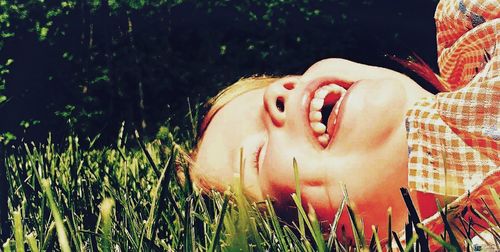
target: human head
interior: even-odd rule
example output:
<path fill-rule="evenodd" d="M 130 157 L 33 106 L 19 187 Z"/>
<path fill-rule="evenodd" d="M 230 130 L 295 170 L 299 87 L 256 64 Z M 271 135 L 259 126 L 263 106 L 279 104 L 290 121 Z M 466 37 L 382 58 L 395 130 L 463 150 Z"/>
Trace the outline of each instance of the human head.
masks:
<path fill-rule="evenodd" d="M 195 163 L 191 172 L 194 181 L 217 190 L 224 189 L 233 182 L 233 173 L 239 173 L 240 163 L 239 152 L 242 147 L 245 159 L 244 172 L 244 190 L 256 200 L 269 196 L 274 200 L 276 207 L 284 213 L 292 205 L 290 196 L 295 190 L 295 182 L 292 164 L 293 157 L 298 161 L 302 203 L 313 205 L 319 218 L 327 223 L 331 221 L 342 198 L 338 183 L 345 182 L 351 198 L 357 205 L 367 226 L 386 219 L 386 209 L 390 206 L 394 209 L 396 226 L 402 225 L 404 218 L 404 206 L 397 189 L 406 185 L 407 148 L 404 123 L 404 115 L 411 105 L 424 96 L 430 95 L 409 78 L 392 70 L 356 63 L 341 59 L 327 59 L 315 63 L 301 76 L 287 76 L 279 79 L 267 78 L 248 79 L 246 84 L 237 83 L 219 95 L 204 121 L 202 134 L 194 157 Z"/>

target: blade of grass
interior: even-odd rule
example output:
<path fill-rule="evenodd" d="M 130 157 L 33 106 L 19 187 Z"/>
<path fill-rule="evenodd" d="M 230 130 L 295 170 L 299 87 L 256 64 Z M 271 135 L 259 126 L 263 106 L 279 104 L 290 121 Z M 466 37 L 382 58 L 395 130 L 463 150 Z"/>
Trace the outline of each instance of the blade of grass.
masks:
<path fill-rule="evenodd" d="M 378 252 L 382 252 L 383 251 L 381 245 L 380 240 L 378 236 L 377 231 L 374 225 L 372 225 L 372 229 L 373 235 L 375 241 L 376 247 Z"/>
<path fill-rule="evenodd" d="M 155 163 L 150 154 L 147 150 L 144 144 L 141 139 L 138 131 L 136 129 L 134 132 L 134 135 L 140 147 L 154 171 L 158 178 L 159 176 L 160 178 L 160 172 L 158 168 Z"/>
<path fill-rule="evenodd" d="M 483 198 L 481 198 L 481 200 L 486 208 L 486 209 L 491 217 L 492 217 L 495 222 L 497 227 L 500 227 L 500 223 L 491 209 Z"/>
<path fill-rule="evenodd" d="M 291 251 L 310 251 L 312 252 L 312 246 L 309 246 L 309 250 L 305 247 L 307 246 L 306 243 L 300 241 L 292 230 L 289 226 L 284 226 L 283 229 L 285 234 L 290 238 L 292 247 L 290 247 Z M 264 251 L 262 250 L 257 250 L 260 251 Z"/>
<path fill-rule="evenodd" d="M 193 211 L 193 196 L 189 196 L 186 200 L 185 209 L 184 209 L 186 214 L 184 220 L 184 238 L 183 243 L 184 247 L 184 251 L 193 251 L 194 249 L 194 239 L 192 211 Z"/>
<path fill-rule="evenodd" d="M 4 252 L 11 252 L 11 245 L 10 238 L 8 238 L 4 244 L 2 246 Z"/>
<path fill-rule="evenodd" d="M 376 250 L 375 237 L 372 231 L 372 237 L 371 235 L 370 242 L 367 244 L 369 244 L 368 247 L 370 251 L 374 251 Z"/>
<path fill-rule="evenodd" d="M 390 206 L 387 211 L 388 219 L 388 230 L 387 234 L 388 243 L 387 241 L 388 247 L 388 252 L 392 252 L 392 209 Z"/>
<path fill-rule="evenodd" d="M 188 108 L 188 113 L 190 121 L 192 127 L 191 128 L 192 137 L 193 139 L 197 139 L 198 125 L 198 121 L 194 118 L 197 118 L 198 110 L 195 105 L 195 113 L 193 113 L 193 110 L 190 101 L 189 97 L 187 98 Z"/>
<path fill-rule="evenodd" d="M 257 227 L 256 218 L 254 217 L 253 216 L 250 220 L 251 231 L 252 231 L 255 241 L 255 243 L 257 251 L 262 251 L 266 250 L 262 247 L 263 242 Z M 286 225 L 284 228 L 287 228 Z M 286 233 L 286 229 L 285 230 Z"/>
<path fill-rule="evenodd" d="M 409 239 L 411 240 L 407 241 L 406 247 L 404 251 L 405 252 L 413 251 L 414 244 L 415 244 L 418 238 L 418 235 L 417 234 L 413 234 L 413 236 Z"/>
<path fill-rule="evenodd" d="M 297 161 L 294 157 L 293 159 L 293 166 L 295 182 L 295 192 L 300 205 L 302 206 L 300 182 L 300 180 Z M 306 246 L 306 247 L 310 247 L 310 244 L 306 236 L 305 228 L 304 223 L 304 219 L 302 215 L 301 215 L 299 211 L 297 211 L 297 217 L 299 224 L 298 230 Z"/>
<path fill-rule="evenodd" d="M 269 218 L 275 233 L 276 239 L 277 239 L 282 250 L 286 250 L 287 246 L 287 243 L 283 233 L 282 229 L 275 211 L 270 198 L 266 198 L 266 206 L 269 213 L 268 219 Z"/>
<path fill-rule="evenodd" d="M 229 193 L 227 192 L 225 193 L 224 194 L 224 203 L 222 203 L 222 208 L 217 221 L 217 227 L 214 234 L 210 240 L 210 247 L 208 248 L 208 252 L 212 252 L 216 249 L 218 244 L 220 244 L 220 234 L 222 230 L 222 226 L 224 218 L 225 213 L 226 214 L 229 201 Z"/>
<path fill-rule="evenodd" d="M 34 252 L 38 252 L 40 251 L 38 247 L 37 241 L 35 237 L 34 233 L 31 233 L 27 235 L 26 238 L 27 241 L 31 251 Z"/>
<path fill-rule="evenodd" d="M 453 223 L 449 223 L 455 227 L 455 230 L 458 230 L 461 235 L 463 236 L 465 241 L 467 242 L 468 246 L 472 246 L 472 242 L 467 234 L 464 233 L 457 225 L 452 222 Z M 481 237 L 480 237 L 481 239 L 483 238 Z"/>
<path fill-rule="evenodd" d="M 250 220 L 249 205 L 247 200 L 245 197 L 243 189 L 243 182 L 241 179 L 241 174 L 233 174 L 233 189 L 235 202 L 236 204 L 237 212 L 234 212 L 236 216 L 232 219 L 235 220 L 234 226 L 235 230 L 235 234 L 227 234 L 232 236 L 232 245 L 234 245 L 240 249 L 240 251 L 245 252 L 249 250 L 249 244 L 248 239 L 250 238 L 249 227 L 249 218 Z M 244 172 L 243 168 L 244 166 L 244 158 L 240 164 L 240 171 Z"/>
<path fill-rule="evenodd" d="M 413 232 L 413 226 L 411 220 L 411 218 L 408 214 L 408 223 L 405 223 L 405 241 L 408 242 L 412 238 L 414 233 Z M 413 247 L 412 249 L 409 251 L 413 251 Z"/>
<path fill-rule="evenodd" d="M 24 249 L 24 238 L 23 225 L 22 220 L 21 213 L 18 209 L 12 213 L 13 219 L 14 236 L 15 240 L 16 247 L 16 251 L 22 252 L 26 251 Z"/>
<path fill-rule="evenodd" d="M 474 214 L 482 219 L 487 223 L 489 227 L 493 228 L 497 227 L 499 226 L 497 226 L 491 222 L 491 221 L 478 211 L 472 207 L 470 209 L 473 213 Z"/>
<path fill-rule="evenodd" d="M 111 251 L 112 251 L 112 243 L 111 245 L 112 237 L 112 210 L 115 204 L 114 200 L 110 198 L 105 198 L 101 204 L 102 227 L 101 230 L 102 231 L 101 250 L 106 252 Z"/>
<path fill-rule="evenodd" d="M 144 238 L 144 244 L 145 242 L 147 249 L 148 247 L 148 251 L 160 252 L 164 251 L 162 249 L 151 240 L 146 238 Z"/>
<path fill-rule="evenodd" d="M 479 232 L 475 229 L 473 225 L 476 225 L 490 233 L 494 236 L 496 240 L 500 240 L 500 237 L 498 233 L 493 229 L 489 229 L 477 223 L 474 223 L 471 219 L 470 221 L 466 221 L 463 217 L 459 217 L 461 218 L 463 222 L 467 223 L 469 229 L 469 233 L 471 230 L 473 234 L 477 236 L 484 240 Z M 488 243 L 487 240 L 486 242 Z"/>
<path fill-rule="evenodd" d="M 338 241 L 339 240 L 336 240 L 334 241 L 335 245 L 335 251 L 344 251 L 342 252 L 348 251 L 343 247 L 342 246 Z"/>
<path fill-rule="evenodd" d="M 314 210 L 310 204 L 309 206 L 309 210 L 310 214 L 309 218 L 298 199 L 297 195 L 294 193 L 292 193 L 292 198 L 296 205 L 297 209 L 301 215 L 310 232 L 317 246 L 318 251 L 325 251 L 326 247 L 320 230 L 319 231 L 319 226 Z"/>
<path fill-rule="evenodd" d="M 354 208 L 353 210 L 354 205 L 349 199 L 346 186 L 344 183 L 341 183 L 341 186 L 343 194 L 347 201 L 347 208 L 349 216 L 351 223 L 351 227 L 353 231 L 355 242 L 356 248 L 359 252 L 362 249 L 366 248 L 366 243 L 363 229 L 361 224 L 357 217 L 356 216 Z"/>
<path fill-rule="evenodd" d="M 46 195 L 49 202 L 49 206 L 51 210 L 52 214 L 54 218 L 59 244 L 62 252 L 69 252 L 71 251 L 69 243 L 64 226 L 64 225 L 63 221 L 59 212 L 55 201 L 50 187 L 50 181 L 46 179 L 42 179 L 42 185 L 41 185 Z"/>
<path fill-rule="evenodd" d="M 357 251 L 360 251 L 366 247 L 366 243 L 364 233 L 361 227 L 361 225 L 357 217 L 356 216 L 355 211 L 349 203 L 348 202 L 347 207 L 349 216 L 351 223 L 351 227 L 354 235 L 356 248 Z"/>
<path fill-rule="evenodd" d="M 315 240 L 317 247 L 319 251 L 326 251 L 326 244 L 322 234 L 319 222 L 317 218 L 316 212 L 311 204 L 308 204 L 308 213 L 307 213 L 309 221 L 311 222 L 312 229 L 311 232 L 315 238 Z"/>
<path fill-rule="evenodd" d="M 414 226 L 416 227 L 420 223 L 420 219 L 417 212 L 412 200 L 407 189 L 403 187 L 400 190 L 409 213 L 410 217 L 411 220 Z M 423 252 L 427 252 L 429 251 L 429 247 L 428 242 L 425 238 L 425 235 L 423 231 L 415 227 L 415 231 L 416 232 L 419 238 L 419 243 Z"/>
<path fill-rule="evenodd" d="M 393 230 L 392 235 L 397 246 L 400 251 L 400 252 L 405 251 L 405 250 L 402 245 L 396 232 L 395 233 Z M 392 244 L 390 244 L 390 247 L 392 247 Z"/>
<path fill-rule="evenodd" d="M 240 186 L 243 190 L 244 187 L 245 175 L 245 169 L 244 171 L 245 165 L 244 150 L 242 146 L 240 149 L 239 155 L 240 157 L 239 174 L 239 182 Z"/>
<path fill-rule="evenodd" d="M 174 199 L 171 191 L 170 190 L 169 184 L 172 178 L 171 177 L 172 172 L 175 170 L 175 161 L 178 154 L 176 149 L 174 149 L 168 159 L 165 166 L 167 171 L 165 173 L 165 177 L 160 185 L 161 189 L 161 193 L 158 199 L 159 201 L 157 211 L 158 213 L 158 209 L 162 210 L 167 208 L 167 206 L 171 206 L 179 219 L 181 220 L 184 218 L 178 206 L 177 207 L 178 202 Z M 158 224 L 157 222 L 153 222 L 152 234 L 155 234 Z M 166 201 L 161 199 L 165 199 L 166 197 Z M 204 202 L 202 199 L 200 202 Z"/>
<path fill-rule="evenodd" d="M 148 218 L 145 225 L 146 230 L 145 233 L 145 237 L 148 239 L 152 239 L 154 222 L 154 218 L 156 217 L 157 211 L 158 202 L 162 193 L 162 188 L 168 186 L 163 183 L 163 182 L 166 176 L 169 165 L 170 160 L 169 160 L 163 169 L 155 187 L 153 187 L 151 192 L 150 195 L 152 195 Z M 164 188 L 167 189 L 169 188 Z"/>
<path fill-rule="evenodd" d="M 295 181 L 295 193 L 296 193 L 300 204 L 302 205 L 301 196 L 300 182 L 298 169 L 298 165 L 296 160 L 294 156 L 293 161 L 293 166 Z M 305 234 L 305 230 L 304 221 L 301 214 L 298 212 L 299 231 L 301 234 Z"/>
<path fill-rule="evenodd" d="M 337 235 L 336 233 L 339 221 L 340 221 L 340 218 L 344 210 L 347 200 L 345 196 L 344 196 L 341 201 L 340 205 L 336 213 L 333 221 L 332 224 L 330 232 L 329 237 L 327 244 L 327 250 L 330 251 L 332 250 L 333 242 L 337 239 Z"/>
<path fill-rule="evenodd" d="M 500 198 L 496 191 L 493 187 L 489 186 L 490 193 L 492 194 L 494 200 L 497 207 L 498 208 L 500 209 Z"/>
<path fill-rule="evenodd" d="M 43 243 L 41 247 L 42 247 L 42 251 L 47 251 L 49 247 L 53 243 L 53 239 L 55 227 L 55 222 L 51 222 L 43 240 Z"/>
<path fill-rule="evenodd" d="M 445 248 L 451 252 L 455 252 L 459 251 L 459 248 L 458 248 L 453 245 L 449 243 L 448 243 L 441 238 L 442 237 L 438 235 L 429 230 L 429 229 L 420 223 L 419 224 L 418 222 L 417 227 L 422 230 L 426 233 L 432 238 L 438 242 Z"/>
<path fill-rule="evenodd" d="M 256 219 L 255 224 L 260 228 L 257 230 L 260 230 L 259 234 L 262 239 L 262 244 L 267 245 L 269 249 L 270 248 L 272 247 L 274 243 L 270 243 L 269 241 L 273 240 L 270 238 L 272 233 L 273 233 L 271 227 L 272 223 L 270 226 L 269 219 L 265 217 L 267 217 L 267 213 L 262 214 L 263 211 L 256 211 L 255 214 Z M 259 209 L 259 208 L 256 202 L 252 202 L 255 209 Z M 265 200 L 264 202 L 260 203 L 266 204 Z"/>
<path fill-rule="evenodd" d="M 450 225 L 447 219 L 445 212 L 447 212 L 447 205 L 445 205 L 444 212 L 440 205 L 439 199 L 436 199 L 436 202 L 439 212 L 444 224 L 446 232 L 444 233 L 448 233 L 450 241 L 450 242 L 454 247 L 459 248 L 460 248 L 460 246 L 455 235 L 452 230 Z"/>

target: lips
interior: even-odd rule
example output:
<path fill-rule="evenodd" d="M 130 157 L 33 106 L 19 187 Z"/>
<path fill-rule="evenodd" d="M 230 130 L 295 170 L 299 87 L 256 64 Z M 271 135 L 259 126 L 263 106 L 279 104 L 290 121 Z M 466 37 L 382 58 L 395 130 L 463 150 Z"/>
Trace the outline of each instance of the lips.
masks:
<path fill-rule="evenodd" d="M 308 114 L 309 124 L 315 138 L 322 147 L 326 148 L 333 137 L 333 131 L 337 122 L 337 117 L 342 100 L 347 90 L 334 83 L 329 83 L 331 84 L 322 85 L 311 93 L 310 98 Z"/>

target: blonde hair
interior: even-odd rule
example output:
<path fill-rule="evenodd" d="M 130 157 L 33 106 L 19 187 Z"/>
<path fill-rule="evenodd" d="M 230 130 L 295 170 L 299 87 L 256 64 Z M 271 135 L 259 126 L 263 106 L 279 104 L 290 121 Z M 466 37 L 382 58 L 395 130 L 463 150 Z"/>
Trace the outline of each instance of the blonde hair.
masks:
<path fill-rule="evenodd" d="M 217 180 L 195 172 L 197 152 L 204 135 L 204 133 L 212 120 L 219 110 L 233 100 L 238 97 L 250 91 L 266 87 L 279 79 L 278 77 L 264 76 L 252 76 L 254 77 L 243 78 L 222 90 L 214 97 L 208 100 L 205 106 L 210 108 L 202 120 L 198 133 L 197 143 L 194 149 L 190 151 L 185 151 L 181 148 L 178 148 L 180 156 L 182 160 L 178 160 L 177 171 L 178 178 L 180 179 L 181 183 L 185 183 L 185 172 L 181 165 L 187 165 L 188 170 L 191 180 L 195 187 L 199 188 L 204 192 L 209 192 L 212 190 L 222 192 L 227 189 L 227 185 L 222 184 Z M 183 160 L 185 164 L 181 164 Z"/>
<path fill-rule="evenodd" d="M 209 110 L 204 117 L 201 124 L 199 134 L 199 141 L 203 136 L 203 134 L 209 124 L 215 115 L 221 108 L 234 99 L 247 92 L 257 89 L 263 88 L 268 86 L 280 78 L 275 77 L 263 76 L 253 76 L 255 77 L 243 78 L 241 79 L 219 92 L 216 96 L 212 98 L 207 102 L 206 106 L 210 106 Z"/>

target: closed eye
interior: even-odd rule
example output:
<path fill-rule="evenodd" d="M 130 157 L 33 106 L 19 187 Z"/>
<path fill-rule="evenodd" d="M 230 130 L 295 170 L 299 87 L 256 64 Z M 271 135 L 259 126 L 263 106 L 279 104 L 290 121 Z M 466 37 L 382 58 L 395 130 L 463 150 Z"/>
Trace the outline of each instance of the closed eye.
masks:
<path fill-rule="evenodd" d="M 253 166 L 258 172 L 260 168 L 259 165 L 260 159 L 260 155 L 264 146 L 265 142 L 262 142 L 256 149 L 253 153 L 252 159 L 253 161 Z"/>

